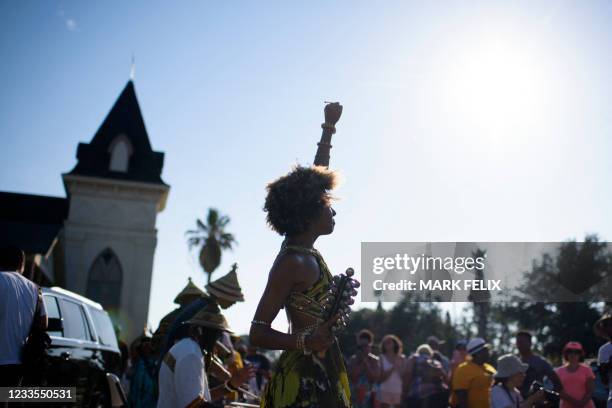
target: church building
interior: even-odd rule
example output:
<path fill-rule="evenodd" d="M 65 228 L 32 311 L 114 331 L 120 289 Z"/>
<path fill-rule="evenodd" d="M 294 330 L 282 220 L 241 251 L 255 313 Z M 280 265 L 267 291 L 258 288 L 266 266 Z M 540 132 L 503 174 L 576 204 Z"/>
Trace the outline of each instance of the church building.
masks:
<path fill-rule="evenodd" d="M 129 81 L 105 119 L 89 143 L 79 143 L 76 153 L 77 162 L 73 169 L 62 175 L 67 197 L 63 198 L 14 193 L 0 192 L 0 245 L 15 245 L 27 253 L 26 277 L 46 286 L 59 286 L 87 297 L 102 304 L 122 328 L 124 337 L 131 340 L 141 333 L 147 322 L 154 254 L 157 242 L 156 217 L 164 209 L 170 188 L 161 178 L 164 154 L 152 149 L 136 95 L 133 82 Z"/>

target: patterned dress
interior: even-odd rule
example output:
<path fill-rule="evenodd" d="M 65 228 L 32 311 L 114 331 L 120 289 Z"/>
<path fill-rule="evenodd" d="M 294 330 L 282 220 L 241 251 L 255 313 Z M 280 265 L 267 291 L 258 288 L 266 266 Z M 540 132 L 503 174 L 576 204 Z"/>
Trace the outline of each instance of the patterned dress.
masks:
<path fill-rule="evenodd" d="M 374 393 L 376 388 L 374 384 L 369 380 L 366 373 L 362 372 L 357 379 L 357 381 L 351 383 L 351 392 L 353 408 L 372 408 L 374 405 Z"/>
<path fill-rule="evenodd" d="M 305 354 L 300 351 L 284 351 L 278 361 L 273 374 L 262 396 L 261 408 L 327 407 L 332 408 L 344 408 L 351 407 L 348 374 L 336 339 L 324 355 L 310 354 Z M 311 288 L 304 292 L 291 292 L 285 306 L 310 316 L 320 323 L 324 321 L 323 316 L 323 306 L 332 276 L 320 253 L 316 250 L 294 246 L 285 246 L 281 252 L 288 251 L 310 254 L 316 257 L 322 274 L 319 279 Z"/>

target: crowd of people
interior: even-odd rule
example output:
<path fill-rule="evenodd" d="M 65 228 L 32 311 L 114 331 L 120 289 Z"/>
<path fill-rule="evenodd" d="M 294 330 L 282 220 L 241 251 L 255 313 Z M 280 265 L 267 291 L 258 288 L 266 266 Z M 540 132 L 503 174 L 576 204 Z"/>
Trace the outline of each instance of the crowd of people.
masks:
<path fill-rule="evenodd" d="M 373 353 L 375 342 L 373 333 L 365 328 L 356 335 L 357 352 L 347 360 L 353 407 L 358 408 L 469 408 L 523 408 L 537 406 L 568 408 L 594 408 L 611 407 L 610 394 L 595 397 L 596 376 L 590 365 L 584 363 L 585 351 L 580 343 L 575 341 L 568 342 L 562 350 L 563 364 L 555 369 L 544 357 L 533 352 L 532 335 L 529 331 L 518 331 L 515 336 L 516 354 L 503 354 L 494 360 L 495 349 L 483 339 L 478 337 L 457 342 L 450 357 L 445 356 L 440 349 L 444 342 L 432 335 L 412 353 L 404 353 L 402 340 L 392 334 L 385 335 L 378 344 L 379 354 Z M 595 332 L 609 341 L 600 348 L 596 366 L 599 373 L 600 386 L 609 390 L 612 325 L 612 315 L 606 313 L 595 325 Z"/>
<path fill-rule="evenodd" d="M 129 360 L 122 375 L 122 385 L 127 394 L 130 407 L 224 406 L 228 403 L 235 401 L 259 405 L 259 398 L 269 379 L 272 367 L 270 360 L 258 349 L 231 331 L 221 311 L 244 299 L 236 274 L 237 265 L 233 264 L 231 272 L 205 286 L 206 292 L 201 290 L 190 280 L 173 301 L 179 306 L 165 316 L 154 333 L 143 333 L 128 347 L 123 345 L 122 350 L 129 350 Z"/>
<path fill-rule="evenodd" d="M 356 336 L 357 352 L 346 360 L 352 407 L 358 408 L 441 408 L 449 406 L 459 408 L 520 408 L 536 406 L 547 406 L 565 408 L 597 408 L 606 406 L 605 398 L 594 398 L 596 376 L 591 367 L 584 363 L 585 350 L 579 342 L 569 341 L 562 350 L 563 364 L 555 369 L 545 358 L 533 352 L 532 335 L 526 331 L 516 332 L 515 339 L 516 354 L 504 354 L 493 360 L 496 351 L 481 338 L 459 341 L 448 358 L 443 351 L 444 341 L 432 335 L 412 352 L 405 352 L 401 338 L 389 333 L 376 344 L 372 331 L 362 329 Z M 231 332 L 221 311 L 244 299 L 234 266 L 228 274 L 206 286 L 206 293 L 189 281 L 174 301 L 179 306 L 162 319 L 155 333 L 140 335 L 129 347 L 120 341 L 120 349 L 123 356 L 121 372 L 130 407 L 222 406 L 234 400 L 258 405 L 272 376 L 274 364 L 254 345 Z M 0 302 L 0 318 L 3 347 L 0 351 L 0 374 L 2 385 L 13 386 L 19 384 L 23 374 L 19 348 L 24 346 L 32 327 L 46 325 L 46 313 L 39 289 L 22 275 L 24 257 L 22 252 L 1 250 L 0 296 L 7 301 Z M 609 387 L 612 352 L 612 315 L 604 314 L 595 325 L 596 333 L 609 341 L 599 349 L 597 364 L 600 382 Z"/>
<path fill-rule="evenodd" d="M 256 348 L 231 332 L 221 311 L 244 299 L 234 266 L 229 273 L 206 286 L 206 292 L 199 289 L 190 281 L 174 300 L 178 307 L 162 319 L 158 328 L 154 334 L 145 332 L 128 345 L 122 340 L 119 326 L 115 327 L 121 359 L 118 370 L 129 407 L 148 408 L 152 407 L 221 406 L 230 401 L 244 401 L 259 405 L 259 397 L 269 380 L 272 365 L 269 359 Z M 0 248 L 0 387 L 39 386 L 44 384 L 27 381 L 35 367 L 31 361 L 37 355 L 44 364 L 44 354 L 51 341 L 45 331 L 47 324 L 47 314 L 40 287 L 23 276 L 26 255 L 16 247 Z"/>

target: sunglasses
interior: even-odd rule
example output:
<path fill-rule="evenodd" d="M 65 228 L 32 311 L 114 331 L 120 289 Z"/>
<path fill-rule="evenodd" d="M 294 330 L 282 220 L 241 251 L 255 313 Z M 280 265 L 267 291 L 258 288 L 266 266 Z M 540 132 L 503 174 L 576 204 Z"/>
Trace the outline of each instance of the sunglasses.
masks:
<path fill-rule="evenodd" d="M 566 354 L 577 354 L 581 355 L 582 353 L 582 351 L 581 350 L 573 349 L 568 349 L 567 351 L 566 349 Z"/>

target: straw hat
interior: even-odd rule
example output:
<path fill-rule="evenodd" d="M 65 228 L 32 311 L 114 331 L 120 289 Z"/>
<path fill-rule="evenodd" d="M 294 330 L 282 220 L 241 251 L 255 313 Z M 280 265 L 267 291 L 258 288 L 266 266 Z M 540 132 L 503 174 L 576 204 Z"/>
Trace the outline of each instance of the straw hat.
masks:
<path fill-rule="evenodd" d="M 521 362 L 519 358 L 511 354 L 507 354 L 499 357 L 497 367 L 497 372 L 495 375 L 496 378 L 507 378 L 518 373 L 525 373 L 530 365 Z"/>
<path fill-rule="evenodd" d="M 236 271 L 238 265 L 234 263 L 230 272 L 224 276 L 212 282 L 205 287 L 208 293 L 218 298 L 224 299 L 231 302 L 241 302 L 245 300 L 239 284 Z"/>
<path fill-rule="evenodd" d="M 196 325 L 208 328 L 219 330 L 226 332 L 231 333 L 231 331 L 225 318 L 220 312 L 218 306 L 213 303 L 203 308 L 199 311 L 190 319 L 184 322 L 185 324 Z"/>
<path fill-rule="evenodd" d="M 184 289 L 178 294 L 174 300 L 174 303 L 179 304 L 183 303 L 187 297 L 195 297 L 206 296 L 206 294 L 193 283 L 191 278 L 188 278 L 188 282 Z"/>

